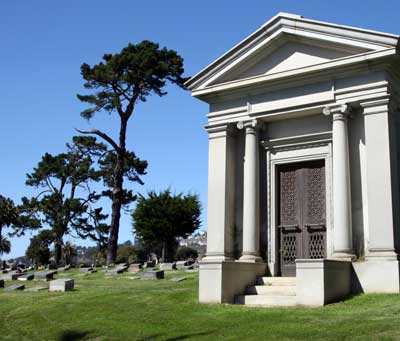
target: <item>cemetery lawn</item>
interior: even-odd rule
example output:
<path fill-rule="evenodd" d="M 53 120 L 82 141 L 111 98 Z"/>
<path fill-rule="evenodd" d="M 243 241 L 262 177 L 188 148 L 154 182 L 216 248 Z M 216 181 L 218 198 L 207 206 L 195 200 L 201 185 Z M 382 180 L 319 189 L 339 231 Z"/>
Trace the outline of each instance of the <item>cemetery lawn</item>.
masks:
<path fill-rule="evenodd" d="M 122 274 L 107 279 L 101 272 L 85 276 L 75 270 L 58 274 L 56 278 L 66 277 L 75 279 L 75 291 L 63 293 L 35 292 L 5 292 L 0 288 L 0 340 L 171 340 L 283 340 L 287 339 L 360 340 L 389 340 L 400 339 L 400 295 L 360 295 L 339 303 L 320 308 L 247 308 L 243 306 L 221 305 L 202 305 L 197 302 L 198 274 L 180 271 L 168 272 L 165 280 L 133 280 L 128 278 L 132 274 Z M 188 277 L 185 281 L 177 283 L 169 280 L 171 277 Z M 38 282 L 28 282 L 27 286 L 37 286 Z"/>

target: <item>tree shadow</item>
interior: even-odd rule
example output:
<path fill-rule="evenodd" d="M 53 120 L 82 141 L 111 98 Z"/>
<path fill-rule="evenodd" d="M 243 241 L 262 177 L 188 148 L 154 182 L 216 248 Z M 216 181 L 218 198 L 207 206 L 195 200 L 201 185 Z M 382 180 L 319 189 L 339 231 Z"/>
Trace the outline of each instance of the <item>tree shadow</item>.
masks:
<path fill-rule="evenodd" d="M 180 336 L 164 339 L 167 341 L 176 341 L 188 339 L 192 337 L 198 336 L 202 336 L 207 335 L 212 333 L 212 331 L 208 331 L 210 332 L 200 332 L 196 333 L 184 334 Z"/>
<path fill-rule="evenodd" d="M 86 337 L 86 336 L 90 334 L 90 332 L 86 331 L 68 330 L 64 330 L 66 331 L 62 331 L 58 339 L 60 341 L 73 341 L 80 340 Z"/>

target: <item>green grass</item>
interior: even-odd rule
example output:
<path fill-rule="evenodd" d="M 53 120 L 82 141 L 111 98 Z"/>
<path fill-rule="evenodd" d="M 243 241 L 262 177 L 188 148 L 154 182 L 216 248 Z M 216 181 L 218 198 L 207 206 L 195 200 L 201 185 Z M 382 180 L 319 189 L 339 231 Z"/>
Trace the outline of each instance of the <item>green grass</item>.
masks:
<path fill-rule="evenodd" d="M 0 340 L 209 340 L 275 340 L 298 339 L 349 340 L 400 340 L 400 295 L 363 295 L 321 308 L 308 309 L 304 308 L 247 308 L 242 306 L 222 305 L 202 305 L 197 303 L 198 274 L 194 273 L 175 272 L 167 274 L 167 279 L 157 281 L 149 280 L 145 281 L 128 279 L 130 273 L 107 278 L 101 273 L 84 276 L 75 270 L 58 274 L 58 277 L 75 278 L 76 291 L 64 293 L 34 292 L 5 292 L 0 289 Z M 178 283 L 167 280 L 175 276 L 187 276 L 188 280 Z M 39 283 L 29 282 L 26 286 L 35 286 Z"/>

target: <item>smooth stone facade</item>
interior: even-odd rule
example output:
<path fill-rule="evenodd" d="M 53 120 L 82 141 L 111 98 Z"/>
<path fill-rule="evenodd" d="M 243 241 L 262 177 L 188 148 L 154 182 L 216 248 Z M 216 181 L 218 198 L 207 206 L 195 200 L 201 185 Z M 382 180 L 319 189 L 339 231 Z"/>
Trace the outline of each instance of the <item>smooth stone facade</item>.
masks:
<path fill-rule="evenodd" d="M 72 279 L 56 279 L 58 280 L 53 280 L 49 282 L 49 291 L 60 291 L 64 292 L 66 291 L 70 291 L 74 289 L 74 280 Z"/>

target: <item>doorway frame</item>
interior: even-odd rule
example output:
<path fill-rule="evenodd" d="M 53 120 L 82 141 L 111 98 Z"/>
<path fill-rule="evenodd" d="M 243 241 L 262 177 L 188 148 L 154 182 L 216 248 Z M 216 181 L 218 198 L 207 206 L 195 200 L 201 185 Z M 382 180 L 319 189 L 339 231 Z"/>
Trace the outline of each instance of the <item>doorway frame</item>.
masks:
<path fill-rule="evenodd" d="M 332 215 L 333 211 L 332 206 L 332 146 L 331 139 L 321 141 L 316 141 L 293 143 L 289 145 L 274 145 L 271 143 L 265 143 L 266 154 L 267 182 L 267 239 L 268 243 L 267 248 L 267 256 L 269 269 L 272 276 L 278 276 L 280 267 L 279 258 L 279 237 L 277 229 L 278 215 L 278 201 L 277 174 L 278 166 L 288 164 L 319 160 L 324 160 L 325 164 L 326 212 L 326 236 L 327 242 L 326 258 L 331 258 L 333 251 L 333 232 Z"/>

